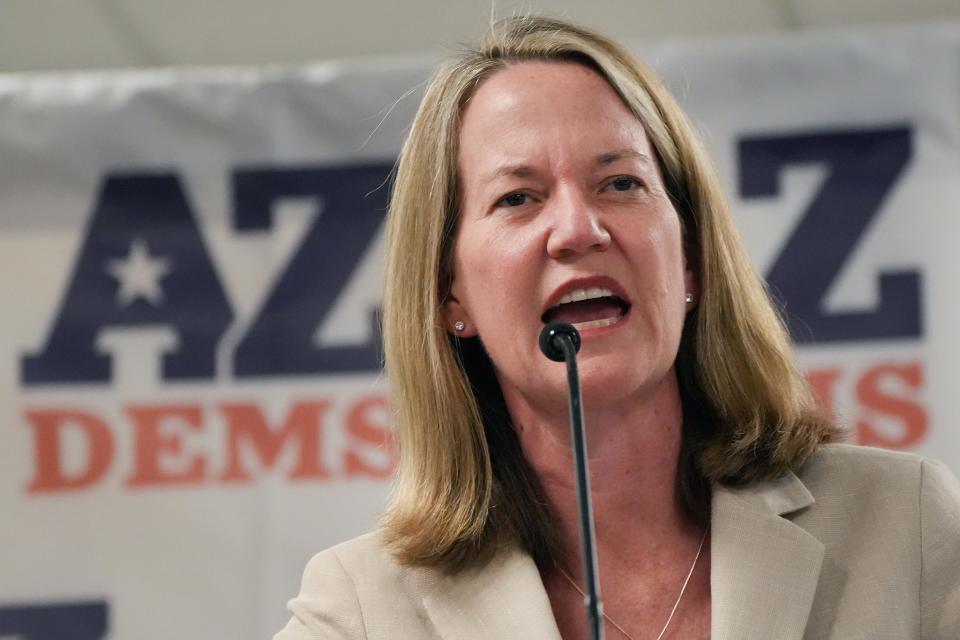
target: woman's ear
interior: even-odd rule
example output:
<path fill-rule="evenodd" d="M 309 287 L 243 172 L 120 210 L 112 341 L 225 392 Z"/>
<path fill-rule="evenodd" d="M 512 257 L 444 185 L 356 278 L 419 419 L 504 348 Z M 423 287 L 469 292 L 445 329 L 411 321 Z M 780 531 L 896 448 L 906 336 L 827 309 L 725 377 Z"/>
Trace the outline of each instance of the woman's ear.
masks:
<path fill-rule="evenodd" d="M 700 291 L 698 279 L 692 270 L 686 270 L 684 278 L 685 284 L 685 300 L 687 307 L 687 311 L 691 310 L 697 306 L 700 300 Z"/>
<path fill-rule="evenodd" d="M 447 331 L 456 337 L 471 338 L 477 336 L 477 332 L 466 310 L 456 297 L 450 294 L 444 304 L 442 312 Z"/>
<path fill-rule="evenodd" d="M 694 252 L 695 248 L 690 246 L 686 241 L 684 244 L 684 281 L 686 296 L 686 305 L 687 311 L 693 310 L 699 304 L 701 297 L 701 290 L 699 272 L 699 260 Z M 694 260 L 690 259 L 692 253 Z"/>

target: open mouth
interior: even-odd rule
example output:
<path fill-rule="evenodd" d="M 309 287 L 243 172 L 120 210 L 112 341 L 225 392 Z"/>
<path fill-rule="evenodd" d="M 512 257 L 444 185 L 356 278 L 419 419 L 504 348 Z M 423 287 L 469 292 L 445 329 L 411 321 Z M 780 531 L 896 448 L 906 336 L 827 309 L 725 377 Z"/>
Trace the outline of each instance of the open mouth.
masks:
<path fill-rule="evenodd" d="M 541 320 L 546 323 L 556 320 L 570 323 L 580 330 L 604 327 L 618 323 L 626 316 L 631 305 L 608 289 L 599 286 L 571 291 L 562 296 L 557 304 L 551 307 L 542 315 Z"/>

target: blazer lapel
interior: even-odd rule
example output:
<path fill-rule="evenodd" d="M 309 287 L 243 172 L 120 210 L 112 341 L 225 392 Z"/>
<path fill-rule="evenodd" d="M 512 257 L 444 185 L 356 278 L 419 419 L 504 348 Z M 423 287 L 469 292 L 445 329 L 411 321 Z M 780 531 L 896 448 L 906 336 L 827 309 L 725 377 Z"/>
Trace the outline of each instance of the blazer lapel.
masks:
<path fill-rule="evenodd" d="M 711 560 L 712 640 L 792 640 L 802 638 L 816 590 L 824 549 L 821 542 L 783 516 L 811 505 L 814 498 L 796 476 L 789 473 L 780 479 L 740 488 L 715 486 L 713 495 Z"/>
<path fill-rule="evenodd" d="M 795 475 L 789 473 L 781 479 L 740 488 L 714 487 L 712 506 L 711 540 L 711 640 L 801 640 L 816 591 L 824 549 L 821 542 L 783 516 L 812 505 L 815 499 Z M 501 554 L 486 567 L 442 578 L 423 600 L 424 608 L 441 639 L 448 640 L 488 640 L 492 638 L 523 638 L 527 640 L 562 640 L 537 568 L 529 555 L 517 551 Z"/>
<path fill-rule="evenodd" d="M 549 600 L 536 565 L 528 555 L 516 551 L 502 554 L 481 570 L 463 572 L 442 579 L 423 600 L 424 607 L 440 637 L 449 640 L 488 640 L 492 638 L 520 638 L 532 640 L 562 640 L 554 619 Z"/>

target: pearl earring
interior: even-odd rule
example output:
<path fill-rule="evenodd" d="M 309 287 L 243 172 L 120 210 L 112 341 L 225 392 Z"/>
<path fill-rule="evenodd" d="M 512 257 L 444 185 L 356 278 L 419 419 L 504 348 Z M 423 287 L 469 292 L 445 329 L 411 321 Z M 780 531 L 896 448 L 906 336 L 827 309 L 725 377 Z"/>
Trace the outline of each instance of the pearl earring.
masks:
<path fill-rule="evenodd" d="M 465 328 L 465 323 L 461 320 L 459 320 L 454 323 L 454 326 L 455 330 L 459 332 L 464 330 Z"/>
<path fill-rule="evenodd" d="M 694 301 L 694 297 L 692 293 L 688 292 L 687 291 L 685 298 L 686 303 L 691 303 Z"/>

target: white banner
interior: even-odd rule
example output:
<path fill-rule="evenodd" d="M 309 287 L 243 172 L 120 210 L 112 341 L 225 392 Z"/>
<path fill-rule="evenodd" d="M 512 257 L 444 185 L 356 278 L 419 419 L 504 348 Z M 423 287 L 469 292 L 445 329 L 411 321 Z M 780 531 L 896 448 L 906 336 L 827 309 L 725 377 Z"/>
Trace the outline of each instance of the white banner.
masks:
<path fill-rule="evenodd" d="M 286 621 L 285 600 L 295 594 L 303 565 L 313 552 L 372 528 L 387 495 L 394 457 L 376 327 L 388 175 L 434 59 L 289 68 L 0 77 L 0 293 L 6 301 L 0 349 L 0 513 L 0 639 L 68 640 L 268 637 Z M 787 311 L 800 358 L 819 396 L 863 443 L 918 451 L 944 460 L 960 474 L 960 438 L 954 426 L 960 315 L 955 239 L 960 231 L 960 29 L 931 28 L 637 48 L 668 82 L 702 131 L 721 172 L 749 250 Z"/>

